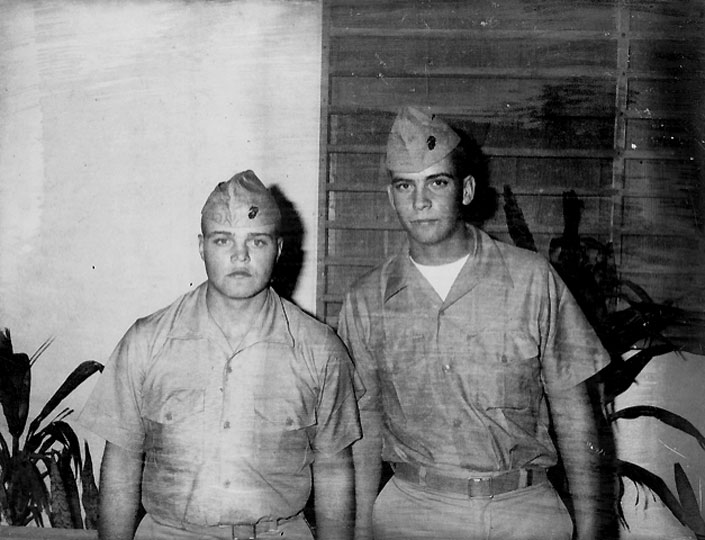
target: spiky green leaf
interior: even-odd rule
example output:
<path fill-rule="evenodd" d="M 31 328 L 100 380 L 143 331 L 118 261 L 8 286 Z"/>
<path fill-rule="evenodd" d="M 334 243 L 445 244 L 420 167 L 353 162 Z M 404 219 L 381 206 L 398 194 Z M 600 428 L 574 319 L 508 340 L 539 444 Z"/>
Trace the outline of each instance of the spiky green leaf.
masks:
<path fill-rule="evenodd" d="M 41 423 L 66 397 L 89 377 L 96 372 L 103 370 L 103 365 L 95 361 L 84 361 L 76 367 L 45 405 L 37 417 L 31 423 L 28 432 L 28 436 L 31 436 L 38 428 Z"/>
<path fill-rule="evenodd" d="M 705 522 L 700 512 L 700 508 L 696 496 L 684 470 L 679 463 L 674 463 L 674 471 L 676 486 L 680 501 L 684 511 L 685 520 L 688 527 L 698 536 L 705 536 Z"/>
<path fill-rule="evenodd" d="M 29 407 L 31 380 L 31 373 L 29 361 L 29 357 L 23 353 L 13 354 L 10 346 L 10 352 L 0 356 L 0 400 L 10 433 L 13 438 L 19 438 L 24 430 L 26 424 Z"/>
<path fill-rule="evenodd" d="M 64 486 L 64 482 L 61 476 L 59 465 L 57 461 L 52 459 L 49 464 L 50 490 L 51 488 L 50 505 L 49 515 L 51 526 L 55 528 L 72 528 L 73 525 L 71 517 L 71 513 L 69 504 Z"/>
<path fill-rule="evenodd" d="M 37 509 L 39 513 L 48 507 L 47 490 L 36 462 L 32 460 L 25 453 L 13 458 L 9 469 L 10 473 L 6 481 L 10 520 L 12 525 L 24 525 L 33 519 L 36 514 L 32 509 Z"/>
<path fill-rule="evenodd" d="M 54 421 L 43 428 L 29 439 L 26 445 L 27 452 L 33 452 L 43 456 L 51 450 L 54 445 L 58 444 L 62 447 L 61 451 L 67 450 L 73 458 L 74 464 L 77 475 L 81 468 L 80 442 L 73 429 L 68 423 L 61 421 Z"/>
<path fill-rule="evenodd" d="M 46 339 L 29 359 L 30 366 L 33 366 L 36 361 L 41 355 L 53 342 L 55 338 L 53 336 Z"/>
<path fill-rule="evenodd" d="M 84 444 L 84 459 L 83 468 L 81 472 L 82 498 L 82 502 L 85 513 L 85 529 L 97 529 L 98 521 L 98 490 L 94 475 L 91 453 L 87 441 Z"/>
<path fill-rule="evenodd" d="M 503 193 L 504 203 L 504 210 L 509 234 L 516 246 L 536 252 L 537 250 L 533 237 L 526 222 L 523 214 L 509 185 L 505 185 Z"/>
<path fill-rule="evenodd" d="M 75 475 L 72 469 L 72 457 L 69 451 L 65 450 L 60 454 L 59 461 L 59 470 L 62 479 L 70 514 L 71 522 L 71 528 L 78 529 L 83 529 L 83 524 L 81 510 L 80 499 Z"/>
<path fill-rule="evenodd" d="M 619 395 L 626 391 L 634 382 L 639 374 L 654 357 L 664 354 L 672 350 L 668 345 L 657 345 L 640 351 L 626 361 L 615 355 L 612 361 L 600 374 L 600 378 L 604 385 L 604 398 L 606 403 L 611 403 Z"/>
<path fill-rule="evenodd" d="M 628 478 L 633 481 L 636 485 L 647 488 L 660 498 L 661 500 L 669 509 L 682 525 L 686 525 L 686 518 L 684 510 L 678 500 L 673 494 L 663 480 L 658 476 L 644 468 L 633 463 L 617 459 L 616 466 L 617 473 L 621 476 Z"/>
<path fill-rule="evenodd" d="M 634 293 L 638 297 L 638 301 L 647 304 L 652 304 L 654 303 L 652 299 L 645 290 L 645 289 L 634 282 L 626 279 L 622 279 L 621 282 L 623 288 Z M 631 300 L 628 295 L 625 294 L 624 299 L 631 303 L 636 303 Z"/>
<path fill-rule="evenodd" d="M 609 415 L 610 422 L 620 418 L 627 419 L 635 419 L 641 417 L 652 417 L 695 438 L 701 447 L 705 450 L 705 438 L 695 426 L 686 419 L 679 415 L 659 407 L 644 405 L 639 406 L 634 406 L 619 410 Z"/>

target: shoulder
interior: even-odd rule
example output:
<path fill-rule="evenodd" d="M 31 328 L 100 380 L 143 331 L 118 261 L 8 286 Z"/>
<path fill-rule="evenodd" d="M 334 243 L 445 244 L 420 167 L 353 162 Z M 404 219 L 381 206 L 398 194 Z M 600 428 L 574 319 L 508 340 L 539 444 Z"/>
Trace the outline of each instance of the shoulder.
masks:
<path fill-rule="evenodd" d="M 176 319 L 179 313 L 186 309 L 191 304 L 195 302 L 201 286 L 180 296 L 170 304 L 148 315 L 139 318 L 135 321 L 135 325 L 142 329 L 147 330 L 151 328 L 158 327 L 166 321 L 170 321 Z"/>
<path fill-rule="evenodd" d="M 331 327 L 305 312 L 299 307 L 293 303 L 283 298 L 279 298 L 288 322 L 290 332 L 296 344 L 318 344 L 336 347 L 340 342 L 338 337 Z"/>
<path fill-rule="evenodd" d="M 388 258 L 378 265 L 366 271 L 354 280 L 346 295 L 354 298 L 371 300 L 382 296 L 383 292 L 388 281 L 395 268 L 399 265 L 399 260 L 402 255 L 397 254 Z"/>
<path fill-rule="evenodd" d="M 175 323 L 183 317 L 191 317 L 195 311 L 199 296 L 202 292 L 203 285 L 180 296 L 170 304 L 146 316 L 137 319 L 128 331 L 124 339 L 138 340 L 142 342 L 152 350 L 158 346 L 159 342 L 164 341 L 174 327 Z"/>
<path fill-rule="evenodd" d="M 505 263 L 510 269 L 518 267 L 526 267 L 533 270 L 546 271 L 550 266 L 548 260 L 541 254 L 492 238 L 487 235 L 489 241 L 493 243 L 497 250 L 500 252 Z"/>
<path fill-rule="evenodd" d="M 542 254 L 512 245 L 490 237 L 483 233 L 494 250 L 499 254 L 499 259 L 503 264 L 509 273 L 513 280 L 521 281 L 530 278 L 533 280 L 537 278 L 546 279 L 553 273 L 553 269 L 549 261 Z"/>

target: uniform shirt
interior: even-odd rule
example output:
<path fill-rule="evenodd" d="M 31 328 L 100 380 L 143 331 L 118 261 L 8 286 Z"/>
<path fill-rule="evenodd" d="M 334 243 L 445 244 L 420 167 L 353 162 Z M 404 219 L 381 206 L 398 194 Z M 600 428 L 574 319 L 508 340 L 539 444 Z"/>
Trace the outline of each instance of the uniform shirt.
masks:
<path fill-rule="evenodd" d="M 352 364 L 341 342 L 330 329 L 268 289 L 266 303 L 237 350 L 233 351 L 208 312 L 205 300 L 206 282 L 165 309 L 136 322 L 119 343 L 82 412 L 81 423 L 110 442 L 132 452 L 145 452 L 142 486 L 143 507 L 155 518 L 205 525 L 258 521 L 262 517 L 285 518 L 302 511 L 310 492 L 312 453 L 335 454 L 360 437 L 358 413 L 352 385 Z"/>
<path fill-rule="evenodd" d="M 473 473 L 478 476 L 525 467 L 550 467 L 557 462 L 557 452 L 549 436 L 547 395 L 569 389 L 600 370 L 610 359 L 563 282 L 542 256 L 492 240 L 486 233 L 469 226 L 474 248 L 444 302 L 414 266 L 405 250 L 358 280 L 346 296 L 339 321 L 339 332 L 348 347 L 367 391 L 360 403 L 362 416 L 372 409 L 383 412 L 383 459 L 394 462 L 413 462 L 446 470 L 450 474 Z"/>

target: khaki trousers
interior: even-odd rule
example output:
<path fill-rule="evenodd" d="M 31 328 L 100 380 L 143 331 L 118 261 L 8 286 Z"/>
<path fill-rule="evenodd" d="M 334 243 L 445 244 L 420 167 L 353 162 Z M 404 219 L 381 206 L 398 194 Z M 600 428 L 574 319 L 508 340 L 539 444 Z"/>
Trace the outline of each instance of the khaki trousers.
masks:
<path fill-rule="evenodd" d="M 233 540 L 232 530 L 228 527 L 202 527 L 190 526 L 185 529 L 163 524 L 155 521 L 148 513 L 141 522 L 136 532 L 134 540 Z M 281 524 L 277 531 L 263 533 L 257 535 L 256 539 L 269 540 L 283 539 L 288 540 L 313 540 L 312 532 L 302 515 Z"/>
<path fill-rule="evenodd" d="M 573 525 L 569 513 L 553 487 L 547 482 L 491 497 L 470 497 L 433 490 L 393 477 L 386 485 L 376 500 L 373 513 L 374 536 L 376 540 L 571 540 Z"/>

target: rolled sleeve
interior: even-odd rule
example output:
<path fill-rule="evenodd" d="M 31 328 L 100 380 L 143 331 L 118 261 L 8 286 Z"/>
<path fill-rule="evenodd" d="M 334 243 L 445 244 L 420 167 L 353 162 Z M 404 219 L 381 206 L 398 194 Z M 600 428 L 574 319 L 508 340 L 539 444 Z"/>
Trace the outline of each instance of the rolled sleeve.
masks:
<path fill-rule="evenodd" d="M 97 435 L 126 450 L 137 453 L 143 451 L 144 428 L 140 412 L 140 361 L 146 357 L 147 348 L 139 333 L 137 322 L 128 331 L 116 347 L 99 378 L 93 391 L 77 419 L 82 425 Z"/>
<path fill-rule="evenodd" d="M 610 361 L 609 355 L 592 327 L 581 310 L 573 296 L 559 277 L 551 269 L 549 273 L 547 310 L 545 312 L 545 320 L 548 327 L 542 347 L 542 365 L 544 382 L 548 395 L 569 389 L 584 381 L 605 367 Z"/>
<path fill-rule="evenodd" d="M 328 358 L 323 371 L 317 405 L 315 438 L 312 442 L 312 446 L 315 452 L 332 455 L 347 447 L 361 437 L 361 432 L 354 380 L 355 375 L 352 363 L 345 349 L 339 339 L 331 334 L 328 347 L 329 351 Z"/>
<path fill-rule="evenodd" d="M 363 416 L 367 411 L 379 412 L 380 408 L 380 396 L 376 363 L 367 344 L 370 340 L 370 322 L 369 311 L 365 303 L 354 301 L 353 296 L 350 292 L 345 299 L 339 316 L 338 333 L 352 357 L 355 370 L 355 376 L 360 382 L 357 386 L 358 405 Z"/>

